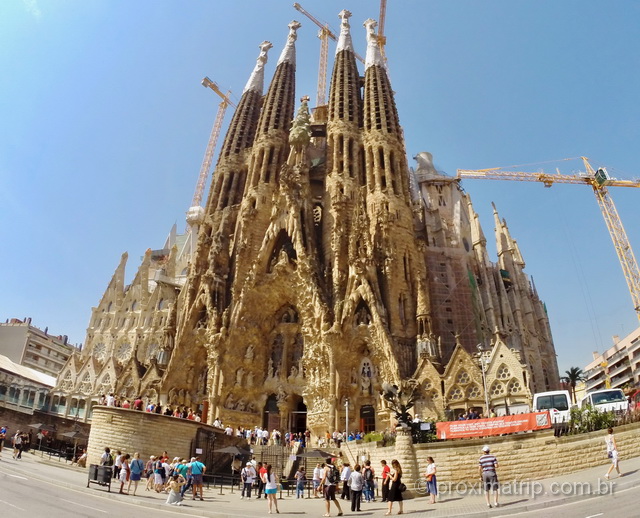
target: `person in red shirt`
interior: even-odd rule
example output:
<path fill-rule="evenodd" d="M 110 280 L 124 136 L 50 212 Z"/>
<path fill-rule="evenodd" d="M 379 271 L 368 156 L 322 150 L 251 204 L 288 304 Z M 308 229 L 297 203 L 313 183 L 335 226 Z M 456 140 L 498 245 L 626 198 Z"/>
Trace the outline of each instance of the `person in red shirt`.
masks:
<path fill-rule="evenodd" d="M 264 479 L 266 478 L 267 471 L 266 466 L 264 466 L 262 462 L 258 462 L 257 465 L 258 477 L 257 498 L 260 499 L 265 485 Z M 265 500 L 267 496 L 265 493 Z"/>
<path fill-rule="evenodd" d="M 386 460 L 381 460 L 382 470 L 382 501 L 387 503 L 388 499 L 390 477 L 389 479 L 390 468 L 387 464 Z"/>

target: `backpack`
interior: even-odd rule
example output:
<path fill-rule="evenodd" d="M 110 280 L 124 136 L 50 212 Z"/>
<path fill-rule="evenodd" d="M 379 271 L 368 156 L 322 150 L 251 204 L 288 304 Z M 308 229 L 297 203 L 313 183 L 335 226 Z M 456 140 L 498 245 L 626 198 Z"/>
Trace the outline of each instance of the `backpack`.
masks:
<path fill-rule="evenodd" d="M 373 472 L 371 468 L 366 468 L 365 471 L 364 479 L 367 481 L 372 481 L 374 477 L 373 476 Z"/>
<path fill-rule="evenodd" d="M 337 468 L 333 465 L 331 465 L 329 470 L 327 474 L 327 481 L 332 485 L 337 484 L 338 481 L 340 477 L 340 474 Z"/>
<path fill-rule="evenodd" d="M 113 466 L 114 460 L 113 462 L 113 457 L 109 454 L 107 454 L 107 456 L 104 460 L 104 464 L 102 465 L 109 466 Z"/>

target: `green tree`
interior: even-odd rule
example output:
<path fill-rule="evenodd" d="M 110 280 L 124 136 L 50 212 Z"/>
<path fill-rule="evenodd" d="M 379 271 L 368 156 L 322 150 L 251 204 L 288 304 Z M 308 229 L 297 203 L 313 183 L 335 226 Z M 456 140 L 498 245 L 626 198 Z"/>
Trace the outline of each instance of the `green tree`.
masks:
<path fill-rule="evenodd" d="M 565 371 L 566 376 L 562 377 L 560 380 L 570 385 L 570 391 L 573 403 L 576 403 L 576 395 L 575 391 L 577 383 L 586 380 L 584 373 L 581 368 L 575 367 L 571 367 L 569 370 Z"/>

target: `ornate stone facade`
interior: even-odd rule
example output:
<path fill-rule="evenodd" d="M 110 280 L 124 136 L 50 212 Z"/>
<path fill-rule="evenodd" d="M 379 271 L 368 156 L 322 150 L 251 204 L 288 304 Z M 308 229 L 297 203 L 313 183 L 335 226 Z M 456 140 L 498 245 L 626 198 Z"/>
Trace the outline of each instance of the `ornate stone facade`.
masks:
<path fill-rule="evenodd" d="M 419 381 L 424 392 L 416 407 L 421 416 L 443 417 L 471 406 L 485 407 L 485 383 L 490 406 L 522 410 L 534 391 L 556 388 L 559 384 L 555 353 L 545 308 L 524 271 L 522 256 L 506 225 L 495 213 L 498 263 L 489 261 L 485 238 L 469 198 L 454 179 L 434 170 L 428 153 L 418 154 L 416 171 L 409 168 L 393 92 L 377 42 L 374 20 L 366 21 L 368 44 L 364 78 L 358 73 L 349 28 L 349 13 L 344 10 L 327 106 L 317 107 L 311 116 L 304 97 L 294 119 L 297 22 L 289 24 L 289 35 L 266 95 L 261 92 L 269 42 L 260 45 L 260 55 L 235 112 L 221 150 L 184 288 L 159 282 L 150 291 L 144 262 L 134 284 L 124 289 L 118 271 L 100 306 L 95 308 L 83 358 L 68 365 L 77 393 L 86 377 L 94 392 L 107 385 L 118 393 L 139 392 L 172 404 L 205 407 L 210 424 L 216 416 L 237 426 L 261 425 L 297 430 L 307 426 L 316 434 L 343 427 L 348 409 L 349 428 L 382 429 L 391 425 L 391 414 L 380 395 L 381 384 L 412 377 Z M 156 360 L 155 350 L 165 350 L 168 364 Z M 477 343 L 487 349 L 478 362 Z M 109 315 L 112 320 L 105 329 L 99 321 Z M 159 300 L 168 301 L 170 308 L 159 308 Z"/>

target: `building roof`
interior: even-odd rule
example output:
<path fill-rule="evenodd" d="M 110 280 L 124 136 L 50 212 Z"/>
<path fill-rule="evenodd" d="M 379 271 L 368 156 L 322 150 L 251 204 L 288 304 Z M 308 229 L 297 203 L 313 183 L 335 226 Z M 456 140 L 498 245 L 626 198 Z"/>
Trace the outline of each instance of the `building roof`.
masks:
<path fill-rule="evenodd" d="M 0 355 L 0 370 L 4 370 L 30 380 L 50 387 L 54 387 L 56 383 L 56 378 L 35 370 L 31 368 L 23 366 L 14 362 L 4 355 Z"/>

